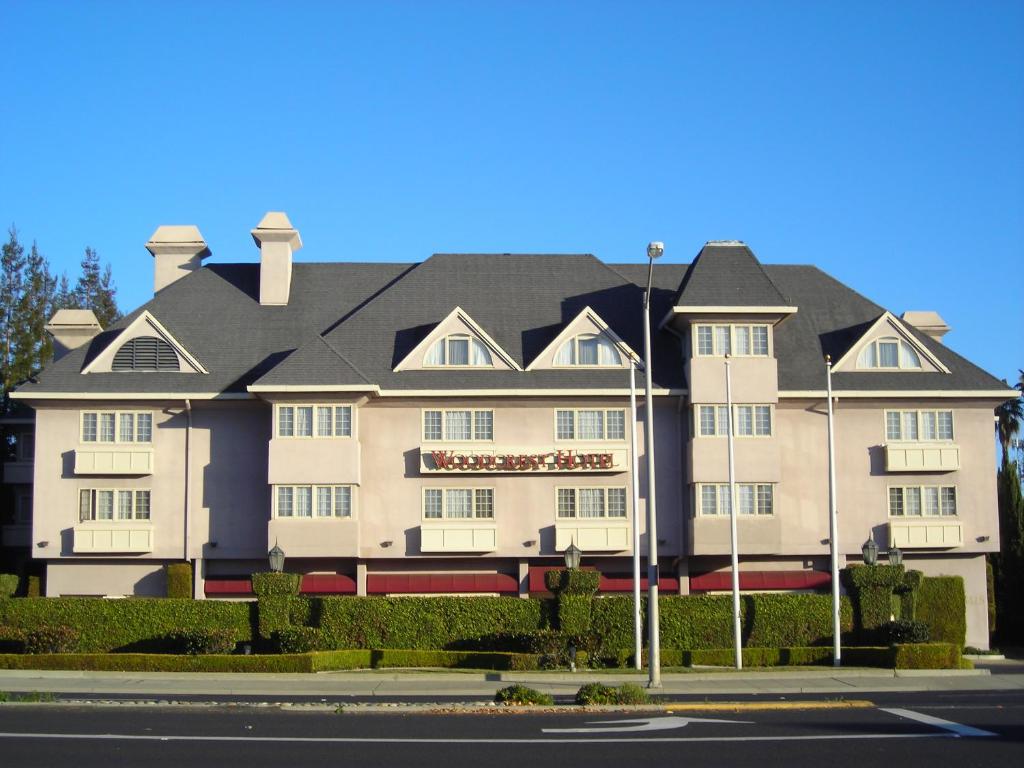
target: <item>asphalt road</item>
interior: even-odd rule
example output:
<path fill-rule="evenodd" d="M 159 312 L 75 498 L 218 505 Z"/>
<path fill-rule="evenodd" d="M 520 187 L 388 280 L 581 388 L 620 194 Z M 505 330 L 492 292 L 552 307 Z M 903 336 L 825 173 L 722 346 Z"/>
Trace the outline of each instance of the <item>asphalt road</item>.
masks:
<path fill-rule="evenodd" d="M 1024 752 L 1024 694 L 990 692 L 975 694 L 890 694 L 864 709 L 564 713 L 420 714 L 356 714 L 267 707 L 166 707 L 71 705 L 0 706 L 0 762 L 5 766 L 74 766 L 78 768 L 129 766 L 243 766 L 251 768 L 290 766 L 443 766 L 447 768 L 506 766 L 537 768 L 576 766 L 622 766 L 641 762 L 661 766 L 763 766 L 766 758 L 792 765 L 862 768 L 865 764 L 902 765 L 1008 766 L 1018 764 Z"/>

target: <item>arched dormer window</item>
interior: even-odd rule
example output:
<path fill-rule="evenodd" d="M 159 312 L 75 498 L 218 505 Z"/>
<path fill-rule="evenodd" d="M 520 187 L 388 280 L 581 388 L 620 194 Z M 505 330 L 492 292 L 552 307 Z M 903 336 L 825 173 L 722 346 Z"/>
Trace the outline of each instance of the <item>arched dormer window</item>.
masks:
<path fill-rule="evenodd" d="M 466 334 L 451 334 L 436 341 L 429 349 L 424 359 L 424 367 L 493 367 L 491 353 L 484 344 L 476 338 Z"/>
<path fill-rule="evenodd" d="M 119 348 L 114 357 L 111 367 L 111 371 L 180 371 L 180 366 L 178 355 L 168 342 L 160 338 L 152 336 L 143 336 L 128 340 Z"/>
<path fill-rule="evenodd" d="M 897 337 L 882 337 L 869 342 L 859 354 L 857 367 L 863 369 L 921 369 L 921 360 L 915 349 L 906 341 Z"/>
<path fill-rule="evenodd" d="M 554 361 L 554 366 L 601 366 L 616 367 L 621 365 L 621 358 L 613 343 L 606 336 L 594 334 L 580 334 L 565 342 L 559 349 L 555 356 Z"/>

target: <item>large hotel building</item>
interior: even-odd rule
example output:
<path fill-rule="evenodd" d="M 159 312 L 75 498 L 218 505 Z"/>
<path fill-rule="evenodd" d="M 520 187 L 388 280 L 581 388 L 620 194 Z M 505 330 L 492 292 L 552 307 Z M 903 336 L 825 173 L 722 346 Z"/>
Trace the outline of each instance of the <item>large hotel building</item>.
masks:
<path fill-rule="evenodd" d="M 438 254 L 420 263 L 292 263 L 301 238 L 283 213 L 269 213 L 251 233 L 259 249 L 259 263 L 202 264 L 210 252 L 196 226 L 161 226 L 146 245 L 155 260 L 155 296 L 110 328 L 100 329 L 90 311 L 61 311 L 48 326 L 62 355 L 13 394 L 35 417 L 7 425 L 21 436 L 18 459 L 4 468 L 18 502 L 4 529 L 6 544 L 22 544 L 45 568 L 46 595 L 163 595 L 163 565 L 184 560 L 194 563 L 196 597 L 241 597 L 249 592 L 248 574 L 267 567 L 266 551 L 276 543 L 286 554 L 286 570 L 304 573 L 303 592 L 322 594 L 526 594 L 543 591 L 543 573 L 573 541 L 602 576 L 601 592 L 630 591 L 634 524 L 647 553 L 644 412 L 630 409 L 630 376 L 642 397 L 643 298 L 648 265 L 607 264 L 590 255 Z M 707 242 L 690 264 L 655 264 L 652 293 L 654 429 L 659 580 L 663 594 L 728 591 L 730 557 L 725 361 L 731 367 L 740 576 L 743 591 L 829 589 L 829 489 L 825 355 L 833 361 L 839 541 L 844 561 L 858 561 L 865 539 L 902 550 L 907 567 L 965 578 L 969 645 L 987 647 L 985 554 L 998 550 L 993 408 L 1016 393 L 941 343 L 946 326 L 936 312 L 891 313 L 811 265 L 762 265 L 743 242 Z M 631 493 L 634 465 L 639 468 L 639 506 Z M 632 425 L 637 424 L 640 456 L 631 455 Z"/>

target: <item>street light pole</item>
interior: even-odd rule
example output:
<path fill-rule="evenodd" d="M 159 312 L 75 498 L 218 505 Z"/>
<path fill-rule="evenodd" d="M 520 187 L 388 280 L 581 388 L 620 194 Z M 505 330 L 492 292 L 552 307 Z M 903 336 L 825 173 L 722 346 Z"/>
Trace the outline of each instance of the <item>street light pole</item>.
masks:
<path fill-rule="evenodd" d="M 742 670 L 742 651 L 740 593 L 738 561 L 737 502 L 735 475 L 734 442 L 734 420 L 731 385 L 731 371 L 730 356 L 726 354 L 725 365 L 726 399 L 727 407 L 727 443 L 731 557 L 731 582 L 735 665 L 736 670 Z"/>
<path fill-rule="evenodd" d="M 833 633 L 833 665 L 837 667 L 841 666 L 841 638 L 839 582 L 839 554 L 836 481 L 832 384 L 832 364 L 830 355 L 826 355 L 825 359 L 827 368 L 828 428 L 829 499 L 830 542 Z"/>
<path fill-rule="evenodd" d="M 638 456 L 637 445 L 637 412 L 635 375 L 636 371 L 636 362 L 631 351 L 629 355 L 630 397 L 631 481 L 632 525 L 633 559 L 633 604 L 634 626 L 634 668 L 638 671 L 642 669 L 642 629 L 640 591 L 640 533 L 638 516 L 639 500 Z"/>
<path fill-rule="evenodd" d="M 664 244 L 660 242 L 650 242 L 647 248 L 649 267 L 647 286 L 643 299 L 644 357 L 646 397 L 645 408 L 645 429 L 647 484 L 648 587 L 649 657 L 649 688 L 661 688 L 659 607 L 658 602 L 658 545 L 656 525 L 654 440 L 654 428 L 652 390 L 650 303 L 654 261 L 664 253 Z"/>

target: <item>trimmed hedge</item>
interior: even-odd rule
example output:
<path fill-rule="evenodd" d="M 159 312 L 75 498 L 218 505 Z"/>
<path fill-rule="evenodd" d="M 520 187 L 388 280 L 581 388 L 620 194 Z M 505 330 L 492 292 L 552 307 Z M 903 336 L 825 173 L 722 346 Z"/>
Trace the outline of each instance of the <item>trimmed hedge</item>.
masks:
<path fill-rule="evenodd" d="M 845 569 L 840 573 L 850 593 L 856 619 L 855 628 L 859 642 L 866 644 L 876 644 L 886 639 L 885 625 L 889 623 L 895 615 L 898 619 L 902 608 L 902 601 L 895 593 L 905 582 L 905 571 L 903 565 L 856 565 Z"/>
<path fill-rule="evenodd" d="M 260 597 L 257 604 L 259 637 L 266 640 L 271 639 L 275 634 L 288 628 L 290 624 L 290 602 L 292 598 L 287 595 L 277 594 L 268 594 Z"/>
<path fill-rule="evenodd" d="M 597 653 L 602 656 L 613 654 L 617 649 L 632 648 L 634 643 L 633 622 L 633 600 L 631 596 L 608 596 L 595 599 L 591 607 L 591 619 L 590 630 L 600 641 Z M 641 617 L 642 644 L 646 642 L 644 631 L 646 624 L 646 599 L 640 599 Z M 660 598 L 659 602 L 663 606 L 665 598 Z"/>
<path fill-rule="evenodd" d="M 308 598 L 308 616 L 321 630 L 324 647 L 337 649 L 358 648 L 432 650 L 465 647 L 472 641 L 493 635 L 533 633 L 541 626 L 541 602 L 537 600 L 502 597 L 439 597 L 426 598 L 406 597 L 340 597 Z"/>
<path fill-rule="evenodd" d="M 919 591 L 917 602 L 916 618 L 929 626 L 930 638 L 934 643 L 950 643 L 962 648 L 966 641 L 966 599 L 963 578 L 958 576 L 925 577 Z"/>
<path fill-rule="evenodd" d="M 245 672 L 309 673 L 323 671 L 370 668 L 371 664 L 370 651 L 336 651 L 312 654 L 272 655 L 210 655 L 198 656 L 155 654 L 70 654 L 26 655 L 0 654 L 0 669 L 51 669 L 88 671 Z"/>
<path fill-rule="evenodd" d="M 42 596 L 41 577 L 37 575 L 29 575 L 26 579 L 26 597 L 34 598 Z"/>
<path fill-rule="evenodd" d="M 301 583 L 301 574 L 293 573 L 261 572 L 251 574 L 251 580 L 253 591 L 258 597 L 273 596 L 293 596 L 298 594 Z"/>
<path fill-rule="evenodd" d="M 553 569 L 545 572 L 545 585 L 549 591 L 557 595 L 593 595 L 597 592 L 600 582 L 600 575 L 598 571 L 575 569 Z"/>
<path fill-rule="evenodd" d="M 894 669 L 954 669 L 964 667 L 974 667 L 969 661 L 962 660 L 960 646 L 948 643 L 932 643 L 928 644 L 916 644 L 894 645 L 891 650 Z"/>
<path fill-rule="evenodd" d="M 886 647 L 845 647 L 841 648 L 843 665 L 897 669 L 958 669 L 970 664 L 961 660 L 960 649 L 953 644 L 911 644 Z M 801 666 L 832 665 L 832 647 L 759 648 L 742 648 L 743 667 Z M 661 653 L 662 665 L 688 667 L 699 666 L 734 667 L 734 652 L 732 648 L 691 650 L 663 649 Z M 623 667 L 631 661 L 632 653 L 623 655 Z"/>
<path fill-rule="evenodd" d="M 0 575 L 0 599 L 12 598 L 18 589 L 19 582 L 19 578 L 17 574 L 8 574 L 4 573 Z"/>
<path fill-rule="evenodd" d="M 188 599 L 193 597 L 193 576 L 191 563 L 184 562 L 180 563 L 170 563 L 165 566 L 166 586 L 166 597 L 171 598 Z"/>
<path fill-rule="evenodd" d="M 383 649 L 371 651 L 373 668 L 408 668 L 413 667 L 456 668 L 527 671 L 539 669 L 539 656 L 532 654 L 522 654 L 497 652 L 445 651 Z"/>
<path fill-rule="evenodd" d="M 79 633 L 75 650 L 81 653 L 141 652 L 162 650 L 165 645 L 163 638 L 171 633 L 192 630 L 228 629 L 233 631 L 238 641 L 244 642 L 253 640 L 253 622 L 255 618 L 255 604 L 185 599 L 155 598 L 139 598 L 116 600 L 89 598 L 26 598 L 0 601 L 0 625 L 25 632 L 41 626 L 67 626 Z"/>
<path fill-rule="evenodd" d="M 583 635 L 591 629 L 591 607 L 593 600 L 591 596 L 584 594 L 564 593 L 559 595 L 558 601 L 559 603 L 558 612 L 559 628 L 561 632 L 572 635 Z"/>

